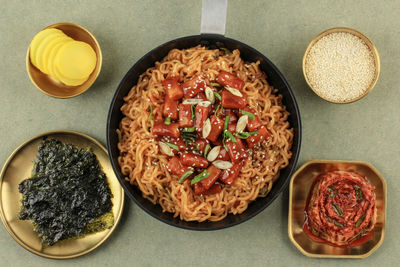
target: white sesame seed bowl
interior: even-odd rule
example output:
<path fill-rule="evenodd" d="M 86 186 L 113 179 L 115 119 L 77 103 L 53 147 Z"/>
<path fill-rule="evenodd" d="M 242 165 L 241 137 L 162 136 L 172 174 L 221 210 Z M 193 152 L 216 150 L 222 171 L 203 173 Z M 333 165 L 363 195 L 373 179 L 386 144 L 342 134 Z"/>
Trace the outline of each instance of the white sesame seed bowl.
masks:
<path fill-rule="evenodd" d="M 329 102 L 339 104 L 352 103 L 366 96 L 375 86 L 379 76 L 380 70 L 380 61 L 378 52 L 375 46 L 365 35 L 354 29 L 343 27 L 337 27 L 326 30 L 315 37 L 309 44 L 304 55 L 302 64 L 303 72 L 306 82 L 316 95 Z"/>

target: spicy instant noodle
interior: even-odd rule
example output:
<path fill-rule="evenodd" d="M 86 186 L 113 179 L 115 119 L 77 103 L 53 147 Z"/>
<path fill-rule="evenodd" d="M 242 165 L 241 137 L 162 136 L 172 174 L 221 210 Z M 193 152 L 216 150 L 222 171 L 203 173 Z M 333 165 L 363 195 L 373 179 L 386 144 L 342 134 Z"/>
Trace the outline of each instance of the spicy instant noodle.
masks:
<path fill-rule="evenodd" d="M 228 213 L 240 214 L 258 197 L 264 197 L 271 190 L 274 180 L 278 178 L 280 170 L 287 166 L 292 155 L 290 151 L 293 139 L 293 132 L 287 120 L 288 114 L 277 89 L 272 88 L 266 80 L 266 76 L 259 68 L 259 62 L 250 63 L 242 61 L 239 51 L 211 50 L 201 46 L 180 50 L 172 49 L 165 58 L 140 76 L 137 83 L 124 99 L 125 103 L 121 108 L 124 117 L 120 122 L 118 147 L 120 152 L 118 160 L 122 171 L 128 181 L 143 191 L 143 196 L 155 204 L 160 204 L 163 210 L 188 221 L 217 221 L 226 217 Z"/>

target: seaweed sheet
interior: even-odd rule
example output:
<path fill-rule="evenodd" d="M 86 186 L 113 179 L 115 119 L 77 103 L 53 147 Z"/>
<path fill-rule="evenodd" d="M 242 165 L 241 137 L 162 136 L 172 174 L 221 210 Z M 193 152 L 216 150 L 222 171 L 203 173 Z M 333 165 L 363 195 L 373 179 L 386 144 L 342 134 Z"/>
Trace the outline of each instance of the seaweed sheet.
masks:
<path fill-rule="evenodd" d="M 32 221 L 35 229 L 44 244 L 52 245 L 61 240 L 73 237 L 79 237 L 91 232 L 96 232 L 112 226 L 113 222 L 112 212 L 111 191 L 108 185 L 105 175 L 100 166 L 94 153 L 89 149 L 78 148 L 71 144 L 66 144 L 54 139 L 44 139 L 39 146 L 32 173 L 32 177 L 22 181 L 19 185 L 19 192 L 23 195 L 21 210 L 19 214 L 19 219 Z"/>

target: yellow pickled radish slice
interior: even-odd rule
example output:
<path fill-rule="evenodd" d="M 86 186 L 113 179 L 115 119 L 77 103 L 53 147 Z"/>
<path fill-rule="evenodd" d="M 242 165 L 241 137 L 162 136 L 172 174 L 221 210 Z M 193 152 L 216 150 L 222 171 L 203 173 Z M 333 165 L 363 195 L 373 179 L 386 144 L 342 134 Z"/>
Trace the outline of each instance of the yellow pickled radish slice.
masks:
<path fill-rule="evenodd" d="M 41 65 L 44 73 L 49 74 L 49 66 L 48 68 L 49 57 L 52 50 L 57 47 L 58 44 L 63 44 L 69 41 L 72 41 L 73 39 L 65 35 L 61 36 L 60 36 L 50 41 L 49 42 L 44 49 L 41 55 L 39 55 L 41 60 L 40 59 L 40 63 L 38 60 L 38 65 Z"/>
<path fill-rule="evenodd" d="M 37 34 L 34 37 L 31 42 L 30 47 L 30 58 L 33 65 L 37 66 L 35 56 L 36 58 L 36 52 L 38 47 L 43 39 L 49 35 L 56 32 L 61 33 L 63 32 L 59 30 L 54 28 L 49 28 L 41 31 Z"/>
<path fill-rule="evenodd" d="M 66 43 L 74 41 L 73 40 L 72 38 L 71 40 L 64 43 L 60 43 L 56 45 L 55 46 L 50 52 L 49 56 L 48 57 L 47 65 L 47 69 L 49 73 L 49 75 L 58 80 L 54 72 L 55 58 L 57 54 L 63 45 L 64 46 Z"/>
<path fill-rule="evenodd" d="M 55 66 L 53 70 L 55 75 L 55 78 L 64 84 L 68 86 L 77 86 L 82 84 L 89 78 L 87 77 L 80 79 L 70 79 L 62 75 L 62 73 L 60 73 L 58 68 Z"/>
<path fill-rule="evenodd" d="M 96 65 L 97 58 L 95 52 L 90 45 L 84 42 L 78 41 L 73 41 L 75 42 L 70 42 L 63 46 L 57 54 L 55 60 L 55 65 L 60 73 L 66 78 L 75 80 L 79 80 L 89 76 L 93 71 Z"/>
<path fill-rule="evenodd" d="M 57 33 L 52 33 L 47 36 L 42 40 L 37 49 L 36 54 L 35 60 L 38 68 L 43 72 L 42 57 L 43 52 L 44 50 L 51 41 L 55 39 L 60 37 L 65 36 L 65 34 L 61 32 L 62 33 L 55 32 Z"/>

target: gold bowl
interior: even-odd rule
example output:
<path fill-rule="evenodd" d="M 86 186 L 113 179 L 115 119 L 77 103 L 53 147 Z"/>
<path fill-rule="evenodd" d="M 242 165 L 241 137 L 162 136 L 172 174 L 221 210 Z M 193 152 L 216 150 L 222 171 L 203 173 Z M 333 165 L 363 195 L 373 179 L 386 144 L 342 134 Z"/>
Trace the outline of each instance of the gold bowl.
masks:
<path fill-rule="evenodd" d="M 380 71 L 380 60 L 378 52 L 374 44 L 370 40 L 370 39 L 360 32 L 354 29 L 345 27 L 336 27 L 324 31 L 316 36 L 312 40 L 307 47 L 305 52 L 303 58 L 302 64 L 303 74 L 308 85 L 316 95 L 325 100 L 332 103 L 341 104 L 345 104 L 354 102 L 362 98 L 368 94 L 375 86 L 379 77 Z M 336 101 L 327 98 L 323 96 L 313 87 L 308 78 L 305 67 L 306 63 L 306 58 L 314 44 L 322 38 L 332 33 L 349 33 L 355 36 L 360 38 L 368 47 L 372 53 L 374 58 L 375 66 L 375 75 L 371 83 L 367 89 L 359 96 L 355 98 L 349 100 L 343 101 Z"/>
<path fill-rule="evenodd" d="M 124 192 L 117 179 L 111 165 L 106 149 L 96 140 L 85 134 L 68 130 L 56 130 L 37 135 L 29 139 L 22 144 L 9 156 L 0 173 L 0 218 L 6 229 L 13 239 L 30 252 L 46 258 L 57 259 L 66 259 L 75 258 L 86 254 L 94 250 L 106 241 L 111 235 L 116 228 L 122 216 L 124 204 Z M 72 238 L 60 241 L 52 246 L 43 245 L 40 239 L 35 231 L 31 221 L 25 220 L 21 220 L 17 217 L 21 207 L 21 201 L 22 195 L 19 193 L 18 186 L 24 179 L 30 177 L 39 145 L 44 137 L 53 138 L 67 143 L 71 143 L 81 148 L 91 148 L 96 156 L 107 178 L 108 183 L 113 196 L 112 200 L 113 204 L 112 211 L 114 215 L 114 225 L 109 229 L 77 238 Z"/>
<path fill-rule="evenodd" d="M 377 170 L 369 163 L 357 161 L 340 161 L 314 160 L 306 163 L 296 171 L 291 180 L 289 188 L 289 205 L 288 228 L 288 234 L 291 241 L 297 248 L 300 252 L 309 257 L 326 258 L 363 258 L 367 257 L 377 250 L 383 242 L 385 233 L 386 205 L 386 184 L 385 180 Z M 303 230 L 305 219 L 305 209 L 307 198 L 314 180 L 318 175 L 329 171 L 338 171 L 336 170 L 349 171 L 354 171 L 366 176 L 371 183 L 375 188 L 377 215 L 376 223 L 370 240 L 361 245 L 352 247 L 338 247 L 329 245 L 325 243 L 319 243 L 312 240 L 307 236 Z"/>
<path fill-rule="evenodd" d="M 43 29 L 52 28 L 56 28 L 64 32 L 68 36 L 76 40 L 88 43 L 95 51 L 97 58 L 97 62 L 94 70 L 86 81 L 82 84 L 78 86 L 68 86 L 52 78 L 35 67 L 31 62 L 29 54 L 30 54 L 30 47 L 28 47 L 26 58 L 26 66 L 28 74 L 33 84 L 42 92 L 50 96 L 58 98 L 70 98 L 81 94 L 90 88 L 100 73 L 102 62 L 102 55 L 100 47 L 94 36 L 84 27 L 73 23 L 63 22 L 65 23 L 59 23 L 48 26 Z"/>

